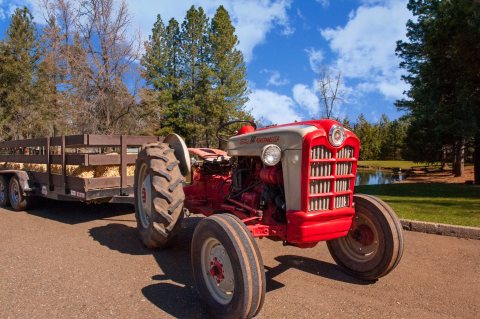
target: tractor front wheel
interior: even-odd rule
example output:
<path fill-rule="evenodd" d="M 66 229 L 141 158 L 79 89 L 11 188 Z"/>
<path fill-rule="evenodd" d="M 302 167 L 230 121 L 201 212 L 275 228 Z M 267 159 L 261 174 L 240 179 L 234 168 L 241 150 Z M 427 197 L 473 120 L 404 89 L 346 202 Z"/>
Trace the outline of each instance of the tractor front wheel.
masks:
<path fill-rule="evenodd" d="M 262 259 L 255 242 L 245 225 L 235 216 L 224 214 L 219 214 L 203 219 L 196 228 L 192 240 L 192 264 L 194 277 L 199 296 L 206 304 L 209 312 L 216 318 L 252 318 L 259 312 L 263 305 L 266 287 L 264 268 Z"/>
<path fill-rule="evenodd" d="M 350 230 L 347 236 L 328 241 L 327 245 L 331 255 L 338 265 L 347 273 L 355 277 L 366 280 L 374 280 L 386 275 L 397 266 L 402 256 L 404 244 L 402 228 L 398 218 L 390 206 L 376 197 L 358 194 L 354 195 L 355 209 L 355 216 Z"/>
<path fill-rule="evenodd" d="M 170 148 L 168 144 L 162 143 L 155 143 L 144 146 L 137 157 L 134 180 L 135 210 L 135 215 L 140 236 L 143 243 L 150 248 L 162 248 L 168 245 L 179 230 L 183 216 L 183 208 L 184 200 L 183 183 L 184 179 L 180 171 L 177 160 L 174 154 L 174 150 Z"/>

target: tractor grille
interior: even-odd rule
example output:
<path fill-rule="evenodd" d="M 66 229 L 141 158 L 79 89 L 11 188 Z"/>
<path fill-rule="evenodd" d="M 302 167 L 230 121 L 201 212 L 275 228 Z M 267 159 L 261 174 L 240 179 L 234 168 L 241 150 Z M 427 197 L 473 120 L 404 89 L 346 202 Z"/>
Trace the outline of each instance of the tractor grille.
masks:
<path fill-rule="evenodd" d="M 331 175 L 332 169 L 332 164 L 330 163 L 312 163 L 311 166 L 310 172 L 310 176 L 315 177 L 327 176 Z"/>
<path fill-rule="evenodd" d="M 354 158 L 355 149 L 350 146 L 346 146 L 338 150 L 331 150 L 324 146 L 312 146 L 310 152 L 308 202 L 308 211 L 323 211 L 347 207 L 351 206 L 351 196 L 353 192 L 352 186 L 354 181 L 353 169 L 357 158 Z"/>
<path fill-rule="evenodd" d="M 332 158 L 332 152 L 325 147 L 323 146 L 316 146 L 311 148 L 311 159 L 328 159 Z"/>
<path fill-rule="evenodd" d="M 340 208 L 347 207 L 349 206 L 349 202 L 350 196 L 348 195 L 341 195 L 343 196 L 339 196 L 335 197 L 335 208 Z"/>

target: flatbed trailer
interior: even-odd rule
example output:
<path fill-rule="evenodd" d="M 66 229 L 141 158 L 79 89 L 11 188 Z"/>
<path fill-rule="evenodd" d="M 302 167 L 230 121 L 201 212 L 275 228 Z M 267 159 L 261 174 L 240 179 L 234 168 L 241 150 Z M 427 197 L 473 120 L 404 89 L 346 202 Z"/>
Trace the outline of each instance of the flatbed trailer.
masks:
<path fill-rule="evenodd" d="M 127 176 L 127 166 L 135 164 L 139 148 L 144 144 L 150 143 L 161 142 L 164 138 L 155 136 L 105 135 L 75 135 L 0 142 L 0 163 L 19 163 L 28 168 L 15 169 L 0 167 L 0 190 L 7 199 L 10 186 L 10 179 L 15 178 L 19 183 L 19 195 L 26 197 L 43 197 L 58 200 L 88 202 L 101 202 L 134 203 L 133 192 L 134 176 Z M 119 176 L 86 178 L 75 176 L 70 176 L 67 172 L 67 165 L 74 165 L 93 169 L 97 166 L 119 166 Z M 28 164 L 43 166 L 45 171 L 39 171 Z M 56 171 L 52 173 L 52 167 L 57 167 Z M 0 193 L 0 205 L 2 198 Z"/>

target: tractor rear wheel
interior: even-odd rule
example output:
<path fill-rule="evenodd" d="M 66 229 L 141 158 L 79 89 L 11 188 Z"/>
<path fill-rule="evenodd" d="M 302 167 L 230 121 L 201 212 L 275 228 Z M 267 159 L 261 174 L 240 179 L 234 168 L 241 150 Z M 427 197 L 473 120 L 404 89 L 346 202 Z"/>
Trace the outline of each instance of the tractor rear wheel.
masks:
<path fill-rule="evenodd" d="M 374 280 L 384 276 L 394 269 L 398 264 L 402 256 L 404 244 L 402 228 L 398 218 L 390 206 L 376 197 L 358 194 L 354 195 L 355 209 L 355 216 L 350 230 L 347 236 L 328 241 L 326 242 L 331 255 L 337 264 L 347 273 L 355 277 L 366 280 Z"/>
<path fill-rule="evenodd" d="M 6 177 L 4 176 L 0 176 L 0 207 L 5 207 L 9 205 L 9 199 L 8 190 L 9 186 L 8 185 L 8 181 Z"/>
<path fill-rule="evenodd" d="M 155 143 L 144 146 L 137 157 L 135 170 L 134 183 L 135 207 L 135 215 L 140 236 L 143 243 L 150 248 L 162 248 L 167 246 L 175 236 L 180 228 L 183 217 L 183 208 L 184 200 L 183 183 L 184 179 L 180 171 L 177 160 L 174 154 L 174 150 L 170 148 L 168 144 L 162 143 Z"/>
<path fill-rule="evenodd" d="M 206 304 L 209 312 L 216 318 L 251 318 L 257 314 L 262 307 L 265 295 L 266 285 L 263 263 L 255 242 L 249 231 L 241 221 L 234 216 L 225 214 L 217 214 L 204 219 L 196 226 L 192 241 L 192 265 L 195 282 L 200 297 Z"/>

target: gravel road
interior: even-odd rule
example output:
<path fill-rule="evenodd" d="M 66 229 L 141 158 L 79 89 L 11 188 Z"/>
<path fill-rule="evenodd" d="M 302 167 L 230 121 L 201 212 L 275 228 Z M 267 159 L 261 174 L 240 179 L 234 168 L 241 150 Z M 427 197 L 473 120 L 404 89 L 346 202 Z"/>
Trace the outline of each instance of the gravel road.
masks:
<path fill-rule="evenodd" d="M 108 205 L 88 205 L 47 201 L 27 213 L 0 209 L 0 318 L 208 318 L 193 288 L 190 261 L 190 241 L 194 227 L 200 218 L 192 217 L 186 220 L 183 230 L 175 246 L 168 251 L 152 251 L 143 247 L 137 238 L 135 219 L 130 206 Z M 405 232 L 406 243 L 403 260 L 394 272 L 374 283 L 359 281 L 342 273 L 334 263 L 323 243 L 312 249 L 301 250 L 264 239 L 257 241 L 262 252 L 267 276 L 267 294 L 265 304 L 259 318 L 477 318 L 480 312 L 480 241 L 409 232 Z"/>

